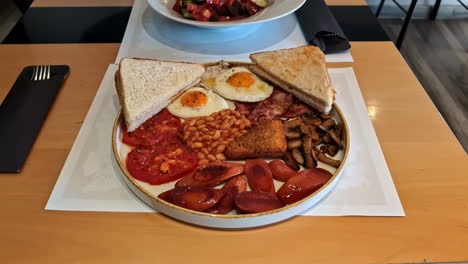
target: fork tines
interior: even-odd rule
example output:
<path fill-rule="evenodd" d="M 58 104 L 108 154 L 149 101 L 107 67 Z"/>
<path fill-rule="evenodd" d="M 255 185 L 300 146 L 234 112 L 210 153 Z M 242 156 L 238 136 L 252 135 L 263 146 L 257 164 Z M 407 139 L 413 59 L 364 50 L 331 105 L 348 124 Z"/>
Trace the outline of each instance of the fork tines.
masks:
<path fill-rule="evenodd" d="M 33 74 L 31 80 L 36 81 L 46 80 L 50 79 L 50 65 L 40 65 L 36 66 L 33 66 Z"/>

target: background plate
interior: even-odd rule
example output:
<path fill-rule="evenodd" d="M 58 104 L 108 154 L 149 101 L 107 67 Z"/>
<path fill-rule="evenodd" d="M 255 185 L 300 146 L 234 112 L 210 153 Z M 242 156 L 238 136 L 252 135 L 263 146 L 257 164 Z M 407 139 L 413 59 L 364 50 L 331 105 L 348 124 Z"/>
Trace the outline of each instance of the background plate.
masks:
<path fill-rule="evenodd" d="M 247 18 L 233 21 L 215 22 L 205 22 L 186 19 L 182 17 L 182 15 L 172 10 L 172 8 L 176 0 L 147 0 L 148 4 L 155 10 L 162 15 L 170 19 L 186 24 L 211 29 L 220 29 L 225 30 L 232 29 L 232 27 L 237 26 L 253 24 L 277 19 L 287 15 L 293 12 L 302 6 L 306 0 L 268 0 L 268 6 L 256 14 Z"/>

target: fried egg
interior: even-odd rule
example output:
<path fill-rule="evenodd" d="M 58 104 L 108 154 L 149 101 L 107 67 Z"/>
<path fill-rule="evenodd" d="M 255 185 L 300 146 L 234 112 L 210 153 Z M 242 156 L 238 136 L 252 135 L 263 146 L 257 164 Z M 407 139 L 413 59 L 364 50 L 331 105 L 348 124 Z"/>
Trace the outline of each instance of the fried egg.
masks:
<path fill-rule="evenodd" d="M 261 80 L 246 68 L 242 67 L 235 67 L 223 71 L 222 73 L 217 76 L 215 82 L 213 90 L 223 97 L 232 100 L 244 102 L 256 102 L 261 101 L 269 97 L 273 91 L 273 87 Z"/>
<path fill-rule="evenodd" d="M 201 83 L 204 87 L 209 89 L 213 89 L 215 85 L 216 77 L 226 70 L 227 65 L 225 65 L 226 62 L 221 61 L 220 63 L 213 66 L 211 66 L 207 67 L 205 72 L 201 78 Z"/>
<path fill-rule="evenodd" d="M 190 89 L 184 93 L 167 106 L 168 111 L 172 114 L 179 117 L 184 118 L 196 117 L 203 116 L 207 116 L 213 113 L 221 110 L 230 108 L 231 106 L 227 101 L 217 94 L 210 90 L 205 89 L 201 87 L 196 87 Z"/>

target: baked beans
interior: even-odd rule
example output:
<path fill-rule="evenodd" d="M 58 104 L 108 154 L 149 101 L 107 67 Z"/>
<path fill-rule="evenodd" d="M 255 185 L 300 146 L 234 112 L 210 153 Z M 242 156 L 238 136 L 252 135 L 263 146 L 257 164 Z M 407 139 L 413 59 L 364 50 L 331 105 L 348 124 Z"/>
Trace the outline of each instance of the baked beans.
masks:
<path fill-rule="evenodd" d="M 243 115 L 236 111 L 228 109 L 226 109 L 207 116 L 192 118 L 186 120 L 183 125 L 183 137 L 187 144 L 198 156 L 200 165 L 208 163 L 217 160 L 224 160 L 226 159 L 223 153 L 226 148 L 227 144 L 239 136 L 245 133 L 251 126 L 251 122 Z"/>

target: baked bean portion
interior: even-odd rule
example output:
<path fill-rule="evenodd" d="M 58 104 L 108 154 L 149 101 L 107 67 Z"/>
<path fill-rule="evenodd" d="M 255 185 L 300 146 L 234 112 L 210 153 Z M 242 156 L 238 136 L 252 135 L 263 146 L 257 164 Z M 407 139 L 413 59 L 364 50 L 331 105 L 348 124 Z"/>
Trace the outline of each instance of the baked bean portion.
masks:
<path fill-rule="evenodd" d="M 183 124 L 183 138 L 187 144 L 198 156 L 200 165 L 208 163 L 217 160 L 225 160 L 224 151 L 227 145 L 233 140 L 250 129 L 251 123 L 245 116 L 236 111 L 228 109 L 226 109 L 207 116 L 187 119 Z"/>

